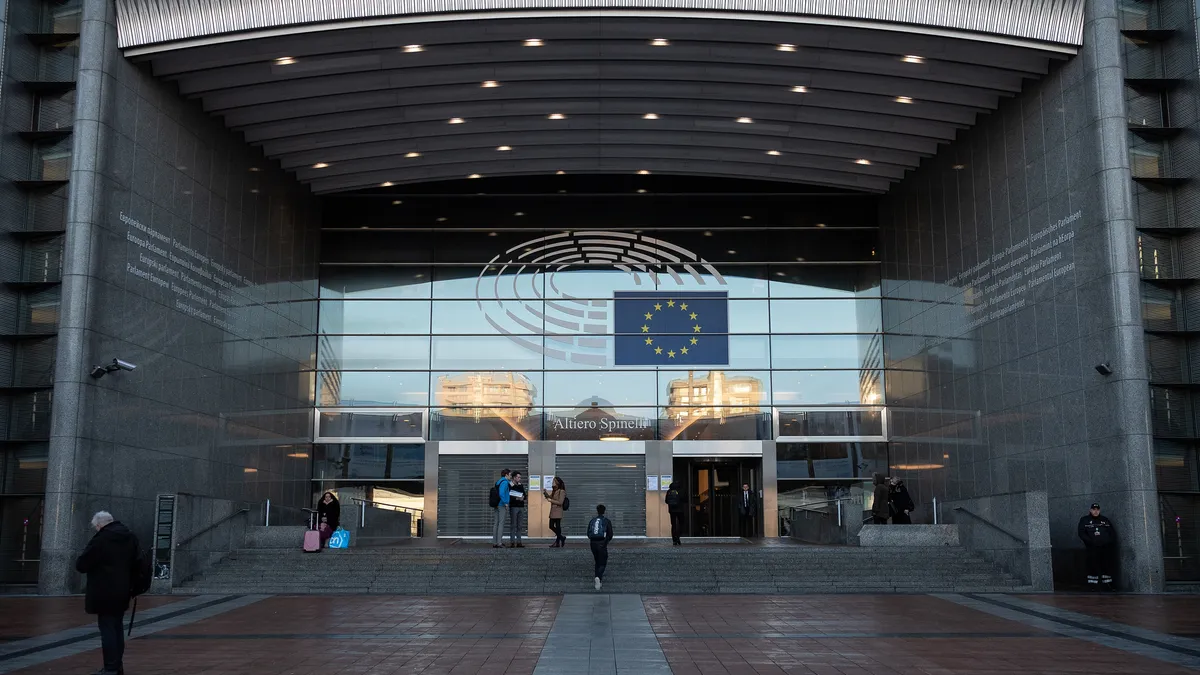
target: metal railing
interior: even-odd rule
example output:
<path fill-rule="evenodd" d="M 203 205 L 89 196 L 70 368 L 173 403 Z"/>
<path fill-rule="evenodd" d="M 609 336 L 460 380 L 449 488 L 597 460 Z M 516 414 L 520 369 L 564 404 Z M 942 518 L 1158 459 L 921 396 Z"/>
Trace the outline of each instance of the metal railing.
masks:
<path fill-rule="evenodd" d="M 956 512 L 961 513 L 975 519 L 993 529 L 1007 536 L 1023 545 L 1028 546 L 1028 542 L 1024 539 L 987 519 L 974 513 L 963 507 L 955 507 L 952 509 Z"/>
<path fill-rule="evenodd" d="M 180 541 L 176 542 L 175 548 L 179 549 L 203 535 L 234 519 L 239 516 L 249 514 L 250 508 L 242 508 L 207 526 Z"/>
<path fill-rule="evenodd" d="M 419 509 L 377 502 L 356 497 L 351 500 L 356 504 L 360 506 L 360 520 L 359 524 L 360 528 L 366 526 L 366 517 L 367 507 L 376 508 L 384 510 L 406 513 L 410 515 L 410 523 L 411 533 L 413 537 L 417 537 L 421 536 L 421 522 L 423 519 L 423 509 Z"/>

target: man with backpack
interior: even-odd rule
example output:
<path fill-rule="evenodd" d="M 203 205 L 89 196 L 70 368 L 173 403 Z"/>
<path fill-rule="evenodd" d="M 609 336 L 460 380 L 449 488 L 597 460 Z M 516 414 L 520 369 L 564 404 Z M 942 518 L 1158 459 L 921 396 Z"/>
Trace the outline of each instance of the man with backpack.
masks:
<path fill-rule="evenodd" d="M 506 468 L 501 471 L 500 477 L 492 487 L 489 494 L 489 505 L 494 511 L 493 548 L 502 548 L 504 522 L 508 515 L 510 482 L 509 480 L 510 470 Z"/>
<path fill-rule="evenodd" d="M 611 521 L 605 517 L 606 506 L 601 504 L 596 507 L 597 514 L 589 523 L 587 533 L 595 563 L 594 578 L 594 589 L 600 591 L 608 557 L 608 544 L 614 536 Z"/>
<path fill-rule="evenodd" d="M 681 545 L 681 534 L 683 527 L 682 522 L 685 511 L 685 504 L 681 493 L 678 487 L 672 481 L 665 496 L 665 502 L 668 508 L 671 525 L 671 533 L 673 545 L 677 546 Z"/>
<path fill-rule="evenodd" d="M 131 598 L 147 590 L 149 584 L 144 578 L 141 552 L 137 537 L 125 526 L 116 520 L 107 512 L 101 511 L 95 514 L 91 522 L 96 532 L 76 562 L 76 571 L 87 575 L 85 611 L 96 616 L 101 638 L 104 666 L 96 675 L 123 675 L 123 654 L 124 650 L 123 617 L 129 606 Z"/>

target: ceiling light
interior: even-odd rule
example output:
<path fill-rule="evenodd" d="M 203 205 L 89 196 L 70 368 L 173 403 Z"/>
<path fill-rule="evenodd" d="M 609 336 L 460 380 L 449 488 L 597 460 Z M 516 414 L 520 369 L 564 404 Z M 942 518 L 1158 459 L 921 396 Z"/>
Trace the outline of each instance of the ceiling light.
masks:
<path fill-rule="evenodd" d="M 400 200 L 393 200 L 392 203 L 392 205 L 401 205 L 403 202 Z"/>
<path fill-rule="evenodd" d="M 776 46 L 776 50 L 783 52 L 796 52 L 796 45 L 787 43 L 781 43 Z"/>
<path fill-rule="evenodd" d="M 473 173 L 474 174 L 470 174 L 467 178 L 472 179 L 477 179 L 482 177 L 482 175 L 481 174 Z"/>
<path fill-rule="evenodd" d="M 253 468 L 244 468 L 244 473 L 257 473 L 259 469 Z"/>
<path fill-rule="evenodd" d="M 921 64 L 925 62 L 925 58 L 921 56 L 915 55 L 906 55 L 902 57 L 902 61 L 907 62 L 905 63 Z"/>
<path fill-rule="evenodd" d="M 423 45 L 415 44 L 412 44 L 403 46 L 403 52 L 408 53 L 416 53 L 423 52 L 425 49 Z"/>
<path fill-rule="evenodd" d="M 523 43 L 525 47 L 541 47 L 545 45 L 542 39 L 532 38 L 526 39 Z"/>
<path fill-rule="evenodd" d="M 417 158 L 421 156 L 421 152 L 411 151 L 413 152 L 409 152 L 404 156 L 407 158 Z"/>
<path fill-rule="evenodd" d="M 858 159 L 854 161 L 856 162 L 854 163 L 861 165 L 871 165 L 871 161 L 867 159 Z"/>
<path fill-rule="evenodd" d="M 643 194 L 647 192 L 646 189 L 642 188 L 641 188 L 637 190 L 637 193 L 642 194 Z"/>
<path fill-rule="evenodd" d="M 328 164 L 324 162 L 318 162 L 311 167 L 314 169 L 321 169 L 328 168 L 329 164 Z"/>
<path fill-rule="evenodd" d="M 548 115 L 548 119 L 555 120 L 561 120 L 566 119 L 565 114 L 559 113 L 553 113 Z"/>
<path fill-rule="evenodd" d="M 742 218 L 744 220 L 751 220 L 752 218 L 752 216 L 748 215 L 743 215 Z"/>
<path fill-rule="evenodd" d="M 965 169 L 965 165 L 963 164 L 956 164 L 951 167 L 955 170 L 961 170 Z"/>
<path fill-rule="evenodd" d="M 438 217 L 436 220 L 436 222 L 446 222 L 448 218 L 444 217 Z"/>
<path fill-rule="evenodd" d="M 494 231 L 490 232 L 488 234 L 489 237 L 494 237 L 498 236 L 498 233 Z"/>
<path fill-rule="evenodd" d="M 802 257 L 798 257 L 797 256 L 796 261 L 800 262 L 804 262 L 805 260 L 806 259 Z"/>
<path fill-rule="evenodd" d="M 910 97 L 906 96 L 898 96 L 894 99 L 896 103 L 907 104 L 912 104 L 914 100 Z"/>
<path fill-rule="evenodd" d="M 808 93 L 808 87 L 801 85 L 796 85 L 791 88 L 791 91 L 795 93 Z"/>
<path fill-rule="evenodd" d="M 643 117 L 643 119 L 650 120 L 655 120 L 659 119 L 659 115 L 655 113 L 646 113 Z"/>
<path fill-rule="evenodd" d="M 815 226 L 819 228 L 825 228 L 827 224 L 823 223 L 816 223 Z"/>
<path fill-rule="evenodd" d="M 514 213 L 514 216 L 520 217 L 525 215 L 525 213 L 519 211 Z"/>
<path fill-rule="evenodd" d="M 736 121 L 743 124 L 749 124 L 753 123 L 753 119 L 749 117 L 739 117 Z"/>
<path fill-rule="evenodd" d="M 282 66 L 291 65 L 296 62 L 295 58 L 288 56 L 280 57 L 274 60 L 275 65 Z"/>
<path fill-rule="evenodd" d="M 309 454 L 305 452 L 296 452 L 287 454 L 287 457 L 292 458 L 308 458 Z"/>
<path fill-rule="evenodd" d="M 558 193 L 564 193 L 568 192 L 564 189 L 560 189 L 559 191 L 558 189 Z"/>
<path fill-rule="evenodd" d="M 709 237 L 713 236 L 713 233 L 710 231 L 705 231 L 704 234 L 704 236 Z"/>
<path fill-rule="evenodd" d="M 387 182 L 381 183 L 381 187 L 391 187 L 395 184 L 394 183 L 390 181 L 385 181 Z"/>
<path fill-rule="evenodd" d="M 771 156 L 779 156 L 783 153 L 777 150 L 770 150 L 765 153 Z"/>
<path fill-rule="evenodd" d="M 260 192 L 259 189 L 255 188 L 250 190 L 250 193 L 254 194 L 258 194 Z"/>
<path fill-rule="evenodd" d="M 497 151 L 511 151 L 512 147 L 507 145 L 497 146 Z"/>
<path fill-rule="evenodd" d="M 782 277 L 786 276 L 786 273 L 781 271 L 778 271 L 774 274 L 776 274 L 776 276 Z"/>
<path fill-rule="evenodd" d="M 481 88 L 495 88 L 500 86 L 500 82 L 493 80 L 488 80 L 481 83 Z"/>
<path fill-rule="evenodd" d="M 464 119 L 459 117 L 453 117 L 448 120 L 449 125 L 450 124 L 460 124 L 464 123 Z"/>
<path fill-rule="evenodd" d="M 670 44 L 669 40 L 665 38 L 655 38 L 650 42 L 651 46 L 662 47 L 669 46 Z"/>
<path fill-rule="evenodd" d="M 249 167 L 248 171 L 253 172 L 259 172 L 262 170 L 258 167 Z"/>
<path fill-rule="evenodd" d="M 649 175 L 651 172 L 648 170 L 643 169 L 638 171 L 637 172 L 638 175 Z"/>
<path fill-rule="evenodd" d="M 558 170 L 557 172 L 556 170 L 556 175 L 565 175 L 566 173 L 566 172 L 562 170 Z"/>
<path fill-rule="evenodd" d="M 729 249 L 731 250 L 727 250 L 727 253 L 731 255 L 733 255 L 737 253 L 737 251 L 735 250 Z"/>

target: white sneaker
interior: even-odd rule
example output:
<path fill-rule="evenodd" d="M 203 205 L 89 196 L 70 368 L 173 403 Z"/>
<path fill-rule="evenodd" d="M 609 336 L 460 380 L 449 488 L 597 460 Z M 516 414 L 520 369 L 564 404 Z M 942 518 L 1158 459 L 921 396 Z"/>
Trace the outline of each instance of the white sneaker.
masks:
<path fill-rule="evenodd" d="M 602 582 L 601 581 L 599 577 L 595 577 L 594 580 L 594 589 L 598 591 L 601 589 Z"/>

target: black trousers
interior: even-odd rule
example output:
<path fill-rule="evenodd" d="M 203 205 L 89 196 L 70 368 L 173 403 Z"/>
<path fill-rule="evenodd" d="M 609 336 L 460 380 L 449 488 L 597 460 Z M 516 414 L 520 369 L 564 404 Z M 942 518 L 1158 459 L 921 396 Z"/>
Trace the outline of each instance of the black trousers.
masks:
<path fill-rule="evenodd" d="M 888 524 L 888 519 L 886 516 L 880 517 L 882 516 L 873 516 L 873 524 L 884 524 L 884 525 Z"/>
<path fill-rule="evenodd" d="M 124 635 L 123 624 L 123 615 L 105 615 L 97 615 L 97 622 L 101 636 L 102 650 L 105 671 L 113 673 L 120 673 L 123 669 Z"/>
<path fill-rule="evenodd" d="M 1101 583 L 1106 584 L 1112 584 L 1112 553 L 1114 546 L 1086 546 L 1086 562 L 1089 586 Z"/>
<path fill-rule="evenodd" d="M 671 530 L 672 539 L 674 543 L 681 543 L 680 539 L 683 529 L 683 513 L 677 512 L 670 512 Z"/>
<path fill-rule="evenodd" d="M 595 567 L 594 576 L 603 580 L 608 558 L 608 542 L 601 540 L 592 540 L 590 544 L 595 563 Z"/>
<path fill-rule="evenodd" d="M 756 533 L 754 517 L 753 515 L 739 515 L 739 519 L 740 535 L 744 537 L 754 537 Z"/>
<path fill-rule="evenodd" d="M 562 518 L 549 518 L 549 527 L 556 536 L 556 542 L 565 542 L 566 538 L 562 534 Z"/>

